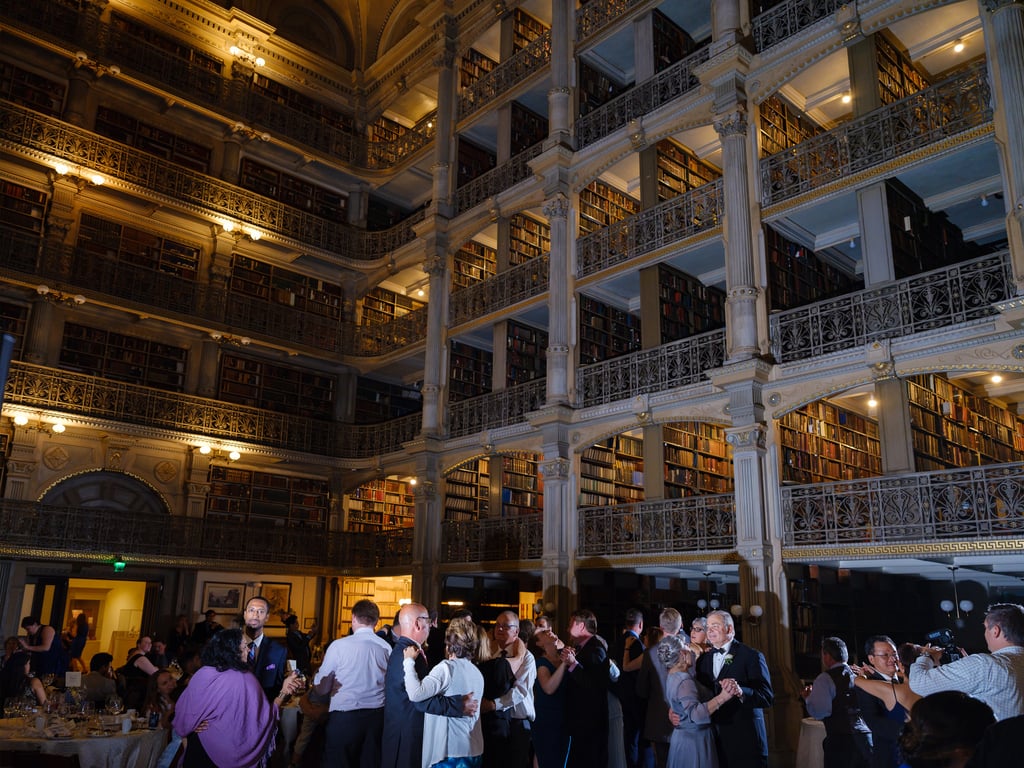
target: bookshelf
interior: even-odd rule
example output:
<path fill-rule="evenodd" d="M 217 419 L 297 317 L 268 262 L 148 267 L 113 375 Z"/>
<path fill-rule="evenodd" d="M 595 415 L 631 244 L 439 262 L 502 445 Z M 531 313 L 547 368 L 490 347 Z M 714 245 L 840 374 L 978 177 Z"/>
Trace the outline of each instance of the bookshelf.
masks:
<path fill-rule="evenodd" d="M 207 499 L 207 515 L 212 518 L 225 519 L 249 525 L 310 526 L 326 529 L 330 501 L 329 484 L 325 480 L 287 476 L 273 473 L 245 470 L 228 466 L 213 465 L 209 469 L 210 490 Z"/>
<path fill-rule="evenodd" d="M 26 233 L 38 234 L 42 232 L 46 202 L 46 193 L 21 185 L 6 181 L 0 181 L 0 223 Z"/>
<path fill-rule="evenodd" d="M 726 295 L 724 291 L 712 286 L 706 286 L 698 279 L 664 264 L 660 264 L 650 274 L 646 270 L 641 272 L 641 280 L 657 278 L 660 314 L 660 344 L 666 343 L 723 327 L 725 323 Z"/>
<path fill-rule="evenodd" d="M 711 182 L 722 176 L 721 171 L 712 165 L 700 159 L 692 151 L 670 139 L 664 139 L 657 143 L 658 200 L 667 200 Z"/>
<path fill-rule="evenodd" d="M 615 223 L 637 213 L 640 209 L 639 200 L 621 192 L 600 180 L 596 180 L 580 191 L 579 202 L 579 235 L 582 236 Z"/>
<path fill-rule="evenodd" d="M 417 301 L 408 296 L 381 287 L 377 287 L 370 291 L 363 299 L 362 314 L 362 326 L 389 323 L 396 318 L 426 306 L 424 302 Z"/>
<path fill-rule="evenodd" d="M 20 68 L 7 62 L 0 62 L 0 97 L 9 100 L 22 106 L 55 117 L 61 116 L 66 89 L 64 84 Z"/>
<path fill-rule="evenodd" d="M 352 118 L 348 115 L 303 93 L 271 79 L 259 73 L 254 73 L 251 86 L 253 91 L 273 101 L 314 119 L 324 124 L 338 129 L 344 132 L 352 132 L 354 126 Z"/>
<path fill-rule="evenodd" d="M 72 323 L 65 323 L 61 342 L 60 359 L 61 367 L 100 377 L 172 391 L 182 391 L 188 358 L 188 349 L 142 338 Z"/>
<path fill-rule="evenodd" d="M 453 292 L 471 286 L 495 276 L 497 269 L 497 253 L 495 249 L 475 241 L 471 240 L 463 244 L 461 248 L 454 254 L 453 262 L 452 285 Z"/>
<path fill-rule="evenodd" d="M 913 63 L 909 55 L 894 39 L 884 32 L 880 32 L 875 35 L 876 62 L 878 71 L 878 80 L 879 94 L 882 105 L 891 104 L 928 87 L 930 82 Z"/>
<path fill-rule="evenodd" d="M 113 258 L 122 263 L 171 275 L 190 282 L 197 281 L 200 253 L 200 247 L 160 236 L 86 213 L 82 213 L 79 224 L 77 245 L 86 252 L 104 258 Z"/>
<path fill-rule="evenodd" d="M 733 470 L 731 446 L 726 442 L 724 429 L 721 425 L 699 422 L 681 422 L 663 425 L 663 434 L 665 465 L 665 498 L 676 498 L 695 495 L 733 493 Z"/>
<path fill-rule="evenodd" d="M 626 90 L 626 86 L 620 83 L 583 59 L 579 59 L 578 68 L 578 81 L 579 115 L 583 116 L 618 96 Z"/>
<path fill-rule="evenodd" d="M 894 268 L 897 278 L 916 274 L 972 257 L 977 246 L 964 242 L 961 230 L 948 220 L 945 213 L 935 214 L 929 210 L 920 196 L 897 179 L 888 179 L 885 183 Z"/>
<path fill-rule="evenodd" d="M 129 17 L 115 11 L 110 15 L 110 25 L 113 31 L 123 33 L 130 37 L 142 40 L 152 46 L 198 66 L 213 73 L 221 74 L 224 65 L 222 60 L 204 51 L 191 46 L 173 37 L 164 34 Z"/>
<path fill-rule="evenodd" d="M 27 306 L 5 301 L 0 301 L 0 334 L 7 334 L 12 336 L 15 340 L 12 359 L 19 359 L 23 348 L 27 326 L 29 310 Z"/>
<path fill-rule="evenodd" d="M 636 351 L 641 348 L 641 323 L 639 318 L 625 311 L 580 294 L 579 299 L 579 361 L 581 365 L 596 363 Z"/>
<path fill-rule="evenodd" d="M 825 398 L 784 415 L 778 422 L 782 455 L 782 480 L 784 484 L 810 484 L 867 478 L 882 475 L 878 425 L 876 421 L 838 406 Z"/>
<path fill-rule="evenodd" d="M 95 123 L 95 131 L 104 136 L 202 173 L 208 172 L 212 152 L 210 148 L 196 143 L 176 134 L 142 122 L 131 116 L 106 107 L 100 107 L 97 111 Z"/>
<path fill-rule="evenodd" d="M 450 343 L 450 363 L 448 389 L 449 403 L 488 393 L 492 390 L 493 357 L 491 352 L 457 341 L 453 339 Z"/>
<path fill-rule="evenodd" d="M 478 458 L 460 464 L 445 474 L 445 521 L 471 521 L 489 517 L 491 493 L 490 458 Z"/>
<path fill-rule="evenodd" d="M 759 106 L 759 121 L 760 153 L 761 157 L 766 157 L 794 146 L 822 132 L 821 128 L 779 96 L 773 95 L 764 100 Z"/>
<path fill-rule="evenodd" d="M 550 226 L 527 214 L 519 213 L 509 218 L 509 260 L 511 265 L 518 265 L 549 252 L 551 247 L 550 238 Z"/>
<path fill-rule="evenodd" d="M 314 185 L 300 178 L 279 171 L 248 158 L 243 158 L 241 163 L 240 182 L 242 187 L 290 206 L 332 221 L 345 221 L 347 197 L 340 193 Z"/>
<path fill-rule="evenodd" d="M 863 288 L 863 280 L 852 276 L 825 262 L 808 248 L 785 238 L 765 223 L 764 237 L 769 279 L 768 294 L 770 310 L 783 310 L 846 294 Z"/>
<path fill-rule="evenodd" d="M 519 8 L 513 10 L 512 21 L 513 51 L 519 51 L 544 34 L 548 28 L 543 22 Z"/>
<path fill-rule="evenodd" d="M 548 332 L 517 322 L 507 321 L 506 384 L 511 386 L 544 377 L 546 373 L 546 350 L 548 342 Z"/>
<path fill-rule="evenodd" d="M 260 261 L 235 254 L 232 258 L 229 288 L 231 292 L 294 308 L 298 311 L 341 320 L 343 294 L 341 286 Z"/>
<path fill-rule="evenodd" d="M 531 110 L 515 101 L 511 105 L 511 155 L 514 156 L 544 140 L 548 134 L 548 122 L 547 118 Z"/>
<path fill-rule="evenodd" d="M 527 452 L 518 452 L 514 454 L 501 456 L 502 477 L 501 500 L 502 517 L 511 517 L 529 514 L 543 514 L 543 482 L 539 470 L 539 457 L 535 454 Z"/>
<path fill-rule="evenodd" d="M 411 487 L 408 482 L 391 478 L 373 480 L 359 486 L 350 494 L 346 530 L 353 532 L 369 532 L 412 527 L 414 523 L 415 503 Z"/>
<path fill-rule="evenodd" d="M 611 506 L 616 504 L 615 481 L 615 461 L 614 438 L 610 438 L 585 448 L 581 455 L 579 507 L 594 507 Z"/>
<path fill-rule="evenodd" d="M 386 421 L 422 411 L 422 402 L 421 393 L 416 388 L 360 376 L 357 380 L 355 402 L 355 421 L 362 424 Z"/>
<path fill-rule="evenodd" d="M 1024 421 L 1001 403 L 977 395 L 942 374 L 936 373 L 908 378 L 906 382 L 911 419 L 916 468 L 920 472 L 1012 462 L 1020 460 L 1020 452 L 1024 450 Z"/>
<path fill-rule="evenodd" d="M 335 388 L 335 380 L 333 376 L 289 366 L 282 365 L 234 354 L 222 353 L 221 358 L 218 396 L 229 402 L 304 417 L 329 420 L 333 419 Z"/>
<path fill-rule="evenodd" d="M 458 140 L 458 163 L 457 186 L 460 187 L 495 167 L 496 161 L 496 154 L 460 136 Z"/>
<path fill-rule="evenodd" d="M 697 46 L 694 40 L 686 31 L 679 27 L 667 16 L 656 9 L 652 14 L 652 27 L 655 71 L 660 72 L 686 56 L 695 50 Z"/>
<path fill-rule="evenodd" d="M 484 55 L 475 49 L 470 48 L 460 61 L 459 73 L 460 81 L 460 88 L 465 89 L 490 72 L 497 66 L 497 62 Z"/>

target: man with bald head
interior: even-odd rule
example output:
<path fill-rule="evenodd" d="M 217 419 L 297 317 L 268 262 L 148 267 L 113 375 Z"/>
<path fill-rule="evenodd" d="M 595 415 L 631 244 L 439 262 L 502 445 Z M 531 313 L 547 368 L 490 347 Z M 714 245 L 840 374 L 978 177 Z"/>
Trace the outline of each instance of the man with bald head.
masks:
<path fill-rule="evenodd" d="M 385 702 L 381 768 L 421 768 L 424 712 L 447 717 L 460 717 L 473 714 L 479 706 L 479 700 L 472 694 L 428 699 L 422 702 L 410 702 L 405 688 L 403 662 L 405 648 L 416 647 L 421 650 L 415 661 L 415 669 L 420 680 L 430 671 L 422 646 L 430 631 L 430 619 L 427 609 L 422 604 L 412 603 L 402 607 L 398 613 L 396 630 L 401 631 L 390 656 L 385 678 Z"/>

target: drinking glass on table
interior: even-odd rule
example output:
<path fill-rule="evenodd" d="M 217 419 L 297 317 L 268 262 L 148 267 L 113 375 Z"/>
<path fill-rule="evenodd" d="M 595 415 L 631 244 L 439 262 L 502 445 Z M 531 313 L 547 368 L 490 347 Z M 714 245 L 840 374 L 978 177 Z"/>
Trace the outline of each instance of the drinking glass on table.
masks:
<path fill-rule="evenodd" d="M 122 698 L 116 695 L 111 695 L 106 698 L 105 703 L 106 708 L 109 713 L 114 715 L 118 715 L 124 711 L 124 704 Z"/>

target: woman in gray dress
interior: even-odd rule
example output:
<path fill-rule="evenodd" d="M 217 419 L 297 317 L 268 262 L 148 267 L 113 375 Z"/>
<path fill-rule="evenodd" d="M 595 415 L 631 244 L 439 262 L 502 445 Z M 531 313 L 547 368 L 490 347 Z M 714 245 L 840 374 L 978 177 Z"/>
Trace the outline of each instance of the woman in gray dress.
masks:
<path fill-rule="evenodd" d="M 659 660 L 669 671 L 666 686 L 666 697 L 671 711 L 676 717 L 671 718 L 676 725 L 672 734 L 668 759 L 668 768 L 718 768 L 719 764 L 713 731 L 711 725 L 711 715 L 738 692 L 738 685 L 731 679 L 720 680 L 721 692 L 702 702 L 697 683 L 691 673 L 696 658 L 694 651 L 677 636 L 666 636 L 657 647 Z"/>

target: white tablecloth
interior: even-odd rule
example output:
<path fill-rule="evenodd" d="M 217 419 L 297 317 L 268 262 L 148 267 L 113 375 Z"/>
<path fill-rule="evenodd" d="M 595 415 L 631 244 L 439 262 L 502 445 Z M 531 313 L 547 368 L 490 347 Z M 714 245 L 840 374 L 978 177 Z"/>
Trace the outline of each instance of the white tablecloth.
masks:
<path fill-rule="evenodd" d="M 12 733 L 5 729 L 4 738 L 0 738 L 0 751 L 37 751 L 49 754 L 65 755 L 78 754 L 81 768 L 154 768 L 166 742 L 166 732 L 161 729 L 132 731 L 128 734 L 118 734 L 101 737 L 88 737 L 65 739 L 48 739 Z"/>
<path fill-rule="evenodd" d="M 801 722 L 796 763 L 796 768 L 823 768 L 823 754 L 822 743 L 825 737 L 825 728 L 822 722 L 813 718 L 803 718 Z"/>

